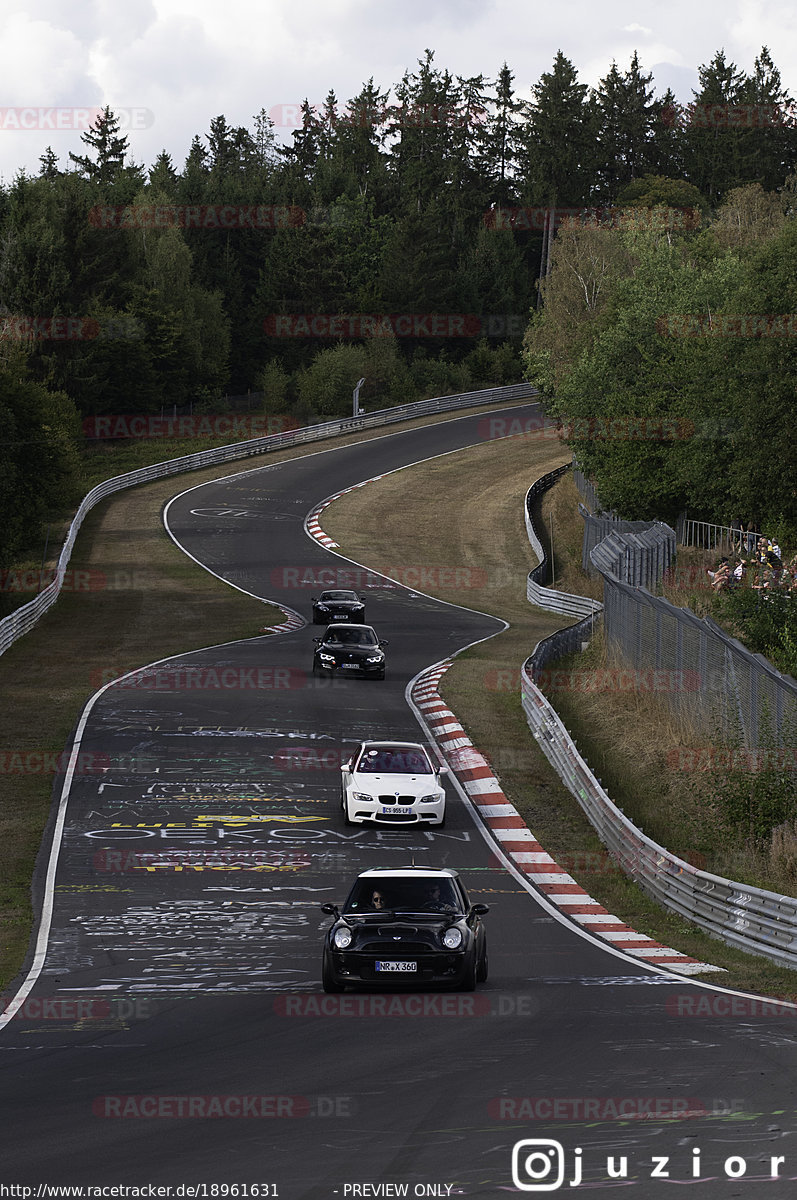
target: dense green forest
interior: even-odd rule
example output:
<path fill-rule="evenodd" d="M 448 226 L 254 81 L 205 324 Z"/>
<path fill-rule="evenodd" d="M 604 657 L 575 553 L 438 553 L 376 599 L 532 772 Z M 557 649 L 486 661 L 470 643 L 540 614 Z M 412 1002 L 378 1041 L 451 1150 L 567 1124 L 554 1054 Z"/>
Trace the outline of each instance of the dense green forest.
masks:
<path fill-rule="evenodd" d="M 361 402 L 371 409 L 431 395 L 519 380 L 528 365 L 561 415 L 644 412 L 686 413 L 727 434 L 672 444 L 586 445 L 585 465 L 601 473 L 612 454 L 623 460 L 623 487 L 607 481 L 606 497 L 629 509 L 665 515 L 684 499 L 710 517 L 741 511 L 767 517 L 795 505 L 788 472 L 794 472 L 794 432 L 787 433 L 793 352 L 786 339 L 662 337 L 655 322 L 670 312 L 797 312 L 792 292 L 797 283 L 791 183 L 797 147 L 791 100 L 765 47 L 747 75 L 719 53 L 700 72 L 693 104 L 680 106 L 670 91 L 659 97 L 635 54 L 626 70 L 613 64 L 595 90 L 579 82 L 576 68 L 560 51 L 522 102 L 506 64 L 495 79 L 451 75 L 430 52 L 391 89 L 369 81 L 346 103 L 331 91 L 319 112 L 306 103 L 290 145 L 280 145 L 265 109 L 244 129 L 216 116 L 206 135 L 196 135 L 181 169 L 164 150 L 149 168 L 130 159 L 128 142 L 108 108 L 84 137 L 85 152 L 64 162 L 44 147 L 37 176 L 20 173 L 0 195 L 0 566 L 30 547 L 48 514 L 73 502 L 80 490 L 84 422 L 97 415 L 222 410 L 224 396 L 259 392 L 264 410 L 305 422 L 350 410 L 353 383 L 366 376 Z M 573 254 L 601 258 L 596 296 L 570 297 Z M 540 211 L 582 213 L 545 243 Z M 521 337 L 538 302 L 537 278 L 548 271 L 543 307 L 534 319 L 524 360 Z M 645 223 L 617 219 L 629 210 L 652 214 Z M 733 200 L 744 186 L 756 189 L 757 202 Z"/>
<path fill-rule="evenodd" d="M 525 338 L 527 375 L 545 390 L 549 416 L 560 423 L 584 470 L 595 482 L 603 504 L 629 519 L 675 520 L 679 512 L 728 525 L 736 518 L 753 523 L 793 548 L 797 542 L 797 176 L 776 192 L 765 192 L 758 183 L 733 189 L 703 228 L 673 232 L 663 210 L 651 210 L 644 221 L 631 218 L 621 226 L 571 222 L 559 232 L 552 250 L 552 271 L 543 283 L 544 307 L 532 319 Z"/>

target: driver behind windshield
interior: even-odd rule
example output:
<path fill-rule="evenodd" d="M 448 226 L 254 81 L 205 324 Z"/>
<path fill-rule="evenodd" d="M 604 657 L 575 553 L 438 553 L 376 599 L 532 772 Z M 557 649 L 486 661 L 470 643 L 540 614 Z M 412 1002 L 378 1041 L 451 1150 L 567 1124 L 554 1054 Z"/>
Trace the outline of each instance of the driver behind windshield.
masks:
<path fill-rule="evenodd" d="M 381 885 L 375 886 L 373 881 L 361 881 L 346 906 L 348 912 L 384 911 L 426 913 L 452 913 L 461 911 L 461 904 L 450 880 L 404 879 L 392 877 L 390 881 L 390 895 L 388 899 Z M 379 904 L 374 901 L 377 892 L 382 900 Z"/>

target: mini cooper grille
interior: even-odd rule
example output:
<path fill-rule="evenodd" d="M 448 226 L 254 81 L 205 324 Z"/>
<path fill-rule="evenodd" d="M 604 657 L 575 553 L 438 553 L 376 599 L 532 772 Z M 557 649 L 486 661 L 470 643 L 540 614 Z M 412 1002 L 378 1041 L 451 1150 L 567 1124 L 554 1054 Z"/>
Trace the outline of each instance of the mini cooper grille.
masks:
<path fill-rule="evenodd" d="M 359 949 L 372 953 L 399 958 L 429 953 L 434 948 L 427 943 L 405 940 L 395 941 L 391 939 L 369 942 L 362 945 Z"/>

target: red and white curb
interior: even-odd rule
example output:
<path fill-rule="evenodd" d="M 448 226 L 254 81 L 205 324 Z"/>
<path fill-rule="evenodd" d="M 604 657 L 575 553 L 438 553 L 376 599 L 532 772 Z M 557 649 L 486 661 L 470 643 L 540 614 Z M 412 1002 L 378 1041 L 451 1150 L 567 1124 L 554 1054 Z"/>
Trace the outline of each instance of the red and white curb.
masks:
<path fill-rule="evenodd" d="M 448 764 L 457 776 L 484 823 L 507 855 L 547 898 L 593 934 L 606 940 L 630 955 L 685 975 L 722 970 L 655 941 L 649 936 L 634 930 L 599 904 L 539 844 L 521 816 L 504 794 L 490 764 L 473 745 L 461 725 L 439 695 L 438 682 L 451 665 L 450 659 L 424 673 L 413 686 L 412 697 L 430 728 Z"/>
<path fill-rule="evenodd" d="M 278 634 L 292 631 L 305 626 L 306 622 L 302 617 L 288 609 L 281 609 L 286 614 L 287 620 L 280 624 L 268 627 L 262 627 L 260 632 L 270 634 Z"/>
<path fill-rule="evenodd" d="M 339 544 L 326 534 L 321 527 L 319 519 L 322 512 L 335 501 L 345 495 L 383 477 L 379 475 L 342 490 L 328 497 L 314 508 L 306 519 L 305 526 L 310 536 L 328 549 L 339 549 Z"/>

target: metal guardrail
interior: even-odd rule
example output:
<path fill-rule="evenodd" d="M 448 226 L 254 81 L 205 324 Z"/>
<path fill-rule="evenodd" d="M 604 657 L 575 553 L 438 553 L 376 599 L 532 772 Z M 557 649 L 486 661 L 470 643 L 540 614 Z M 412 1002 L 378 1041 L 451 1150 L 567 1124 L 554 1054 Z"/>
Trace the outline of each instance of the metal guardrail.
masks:
<path fill-rule="evenodd" d="M 555 770 L 583 810 L 601 840 L 625 872 L 664 907 L 679 913 L 712 935 L 739 948 L 791 968 L 797 967 L 797 899 L 731 881 L 701 870 L 674 855 L 648 837 L 630 821 L 610 799 L 583 759 L 555 711 L 532 680 L 527 660 L 521 672 L 522 704 L 532 733 Z"/>
<path fill-rule="evenodd" d="M 56 601 L 60 593 L 74 544 L 85 516 L 103 499 L 119 491 L 176 474 L 234 461 L 288 447 L 305 444 L 364 429 L 464 407 L 475 407 L 538 395 L 537 390 L 525 382 L 508 386 L 435 398 L 337 420 L 235 443 L 165 461 L 103 481 L 84 497 L 69 528 L 58 562 L 54 580 L 31 601 L 0 621 L 0 655 L 27 632 Z"/>
<path fill-rule="evenodd" d="M 787 967 L 797 968 L 797 899 L 738 883 L 698 869 L 647 837 L 613 803 L 580 754 L 557 713 L 533 680 L 550 659 L 568 651 L 553 642 L 563 634 L 579 641 L 585 634 L 590 621 L 585 621 L 540 642 L 521 670 L 522 705 L 530 728 L 545 755 L 584 812 L 603 843 L 625 872 L 665 908 L 675 911 L 724 942 Z M 544 477 L 548 487 L 560 476 L 561 470 Z M 534 488 L 527 494 L 526 513 L 527 529 L 530 525 L 528 498 Z"/>
<path fill-rule="evenodd" d="M 527 599 L 532 603 L 546 610 L 570 616 L 592 618 L 602 611 L 602 605 L 593 599 L 570 594 L 545 587 L 549 572 L 549 565 L 544 548 L 535 530 L 531 510 L 533 504 L 539 496 L 549 488 L 570 468 L 572 464 L 565 464 L 538 479 L 527 492 L 524 504 L 524 512 L 527 534 L 532 547 L 540 562 L 529 574 L 527 580 Z"/>

